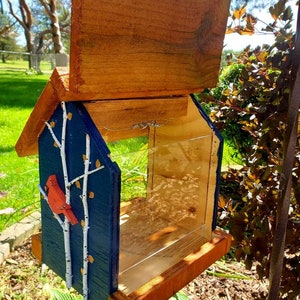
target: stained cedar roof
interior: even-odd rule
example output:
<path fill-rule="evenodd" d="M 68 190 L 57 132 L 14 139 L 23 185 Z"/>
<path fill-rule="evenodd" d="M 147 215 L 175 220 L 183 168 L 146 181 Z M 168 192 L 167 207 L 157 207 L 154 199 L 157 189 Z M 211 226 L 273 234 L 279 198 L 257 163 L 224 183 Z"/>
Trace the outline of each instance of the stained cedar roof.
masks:
<path fill-rule="evenodd" d="M 16 145 L 16 152 L 21 156 L 37 154 L 37 140 L 44 127 L 44 122 L 48 120 L 60 101 L 94 101 L 122 99 L 138 99 L 187 95 L 216 85 L 218 75 L 229 6 L 229 0 L 176 0 L 165 0 L 157 1 L 154 6 L 152 0 L 137 1 L 133 0 L 101 0 L 97 1 L 89 0 L 72 0 L 72 8 L 70 69 L 62 68 L 56 68 L 35 106 Z"/>
<path fill-rule="evenodd" d="M 26 156 L 36 154 L 38 153 L 38 138 L 45 126 L 45 122 L 48 121 L 57 106 L 59 102 L 68 97 L 68 69 L 64 68 L 56 68 L 52 74 L 50 79 L 39 98 L 33 110 L 30 115 L 28 120 L 15 146 L 16 151 L 19 156 Z"/>

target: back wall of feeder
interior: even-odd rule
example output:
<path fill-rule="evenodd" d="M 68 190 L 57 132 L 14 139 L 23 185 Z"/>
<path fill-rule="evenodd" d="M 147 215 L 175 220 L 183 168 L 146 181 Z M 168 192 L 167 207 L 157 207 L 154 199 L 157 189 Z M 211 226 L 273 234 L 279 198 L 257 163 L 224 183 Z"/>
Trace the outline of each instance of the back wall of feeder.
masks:
<path fill-rule="evenodd" d="M 218 182 L 222 152 L 222 139 L 192 93 L 214 86 L 217 82 L 229 1 L 189 0 L 162 0 L 153 5 L 153 1 L 119 0 L 106 1 L 74 0 L 72 6 L 70 68 L 56 68 L 30 115 L 16 146 L 17 154 L 24 156 L 39 153 L 42 220 L 42 260 L 51 268 L 88 299 L 167 299 L 230 249 L 230 236 L 216 228 L 216 214 L 218 194 Z M 127 151 L 121 150 L 124 144 L 139 145 L 138 149 Z"/>

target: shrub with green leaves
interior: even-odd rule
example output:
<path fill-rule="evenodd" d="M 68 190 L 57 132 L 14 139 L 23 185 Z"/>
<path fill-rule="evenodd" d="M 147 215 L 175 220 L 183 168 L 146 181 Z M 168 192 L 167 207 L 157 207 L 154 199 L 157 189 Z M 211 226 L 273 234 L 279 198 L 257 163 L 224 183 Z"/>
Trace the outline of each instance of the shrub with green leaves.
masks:
<path fill-rule="evenodd" d="M 281 0 L 269 9 L 274 21 L 264 29 L 275 33 L 275 41 L 273 45 L 259 47 L 253 50 L 248 47 L 236 57 L 236 61 L 224 69 L 220 77 L 220 83 L 217 88 L 199 96 L 200 100 L 214 102 L 210 104 L 211 116 L 226 138 L 232 142 L 242 157 L 243 165 L 240 169 L 230 169 L 222 174 L 221 195 L 219 203 L 220 215 L 220 225 L 229 229 L 234 238 L 233 243 L 236 259 L 244 261 L 249 268 L 256 262 L 258 274 L 263 278 L 269 276 L 270 266 L 270 254 L 272 250 L 278 208 L 281 200 L 280 181 L 285 143 L 285 133 L 287 121 L 287 112 L 291 89 L 294 77 L 292 61 L 295 55 L 294 46 L 294 33 L 291 28 L 292 20 L 292 11 L 285 0 Z M 285 249 L 285 256 L 281 287 L 281 298 L 294 299 L 300 292 L 300 190 L 300 155 L 299 147 L 295 157 L 295 166 L 293 174 L 293 190 L 289 215 Z M 248 23 L 256 23 L 258 19 L 250 18 L 243 7 L 237 12 L 233 12 L 233 18 L 240 18 L 238 30 L 248 32 L 255 27 Z"/>

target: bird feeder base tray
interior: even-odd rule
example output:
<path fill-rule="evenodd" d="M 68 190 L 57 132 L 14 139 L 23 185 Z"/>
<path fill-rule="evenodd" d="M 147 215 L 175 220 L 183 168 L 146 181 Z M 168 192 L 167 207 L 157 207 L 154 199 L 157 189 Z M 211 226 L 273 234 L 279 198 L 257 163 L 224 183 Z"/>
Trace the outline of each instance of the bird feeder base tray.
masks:
<path fill-rule="evenodd" d="M 136 290 L 127 295 L 123 292 L 119 290 L 110 296 L 110 300 L 126 300 L 141 299 L 145 300 L 158 299 L 168 299 L 186 285 L 229 251 L 231 243 L 231 235 L 220 229 L 214 230 L 212 239 L 199 247 L 199 249 L 188 255 L 169 269 L 154 278 Z M 35 257 L 39 259 L 42 257 L 41 237 L 41 233 L 36 235 L 32 236 L 32 252 Z"/>

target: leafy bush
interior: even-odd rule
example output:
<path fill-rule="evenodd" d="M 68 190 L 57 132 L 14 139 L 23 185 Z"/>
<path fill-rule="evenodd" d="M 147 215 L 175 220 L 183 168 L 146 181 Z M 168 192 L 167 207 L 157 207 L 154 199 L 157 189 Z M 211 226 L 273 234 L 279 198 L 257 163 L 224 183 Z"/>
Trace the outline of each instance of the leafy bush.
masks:
<path fill-rule="evenodd" d="M 248 47 L 238 55 L 235 62 L 224 69 L 220 77 L 220 82 L 217 88 L 199 95 L 199 99 L 210 103 L 211 116 L 226 138 L 230 140 L 242 157 L 243 165 L 240 169 L 230 169 L 222 174 L 221 196 L 219 201 L 220 213 L 220 225 L 229 229 L 234 238 L 235 256 L 238 260 L 243 260 L 249 268 L 256 262 L 257 270 L 261 278 L 269 276 L 270 268 L 270 256 L 273 246 L 273 241 L 277 218 L 277 212 L 282 200 L 281 189 L 281 180 L 282 164 L 284 157 L 284 150 L 286 146 L 285 135 L 287 123 L 287 112 L 291 89 L 294 78 L 293 61 L 295 53 L 294 33 L 291 29 L 292 15 L 291 8 L 286 6 L 286 1 L 281 0 L 270 9 L 274 22 L 268 25 L 265 30 L 274 32 L 276 39 L 272 46 L 263 46 L 252 50 Z M 291 200 L 286 239 L 284 266 L 281 284 L 281 297 L 292 299 L 300 293 L 300 193 L 300 167 L 300 153 L 298 148 L 295 157 L 295 166 L 293 174 L 293 191 Z M 239 27 L 230 30 L 241 32 L 254 30 L 254 24 L 258 21 L 246 13 L 244 6 L 239 12 L 233 12 L 233 18 L 240 18 Z"/>

